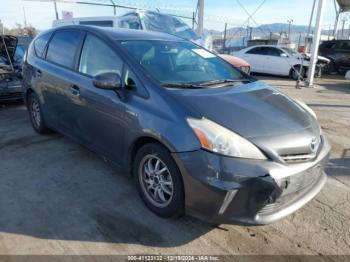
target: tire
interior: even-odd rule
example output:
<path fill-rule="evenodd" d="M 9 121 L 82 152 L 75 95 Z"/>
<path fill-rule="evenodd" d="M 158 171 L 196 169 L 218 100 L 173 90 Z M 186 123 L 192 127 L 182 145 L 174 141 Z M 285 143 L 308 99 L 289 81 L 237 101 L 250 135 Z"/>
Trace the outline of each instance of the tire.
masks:
<path fill-rule="evenodd" d="M 337 74 L 339 73 L 338 68 L 334 61 L 332 59 L 331 62 L 326 66 L 326 70 L 324 70 L 328 73 L 326 74 Z"/>
<path fill-rule="evenodd" d="M 39 99 L 37 95 L 33 92 L 28 95 L 27 106 L 27 108 L 29 113 L 29 117 L 32 125 L 35 131 L 40 134 L 45 134 L 50 133 L 51 130 L 48 128 L 44 120 L 42 112 L 42 107 Z"/>
<path fill-rule="evenodd" d="M 182 178 L 179 170 L 175 162 L 167 149 L 158 143 L 150 143 L 141 147 L 138 151 L 133 162 L 133 175 L 140 195 L 146 206 L 153 212 L 159 216 L 166 218 L 179 216 L 183 214 L 184 210 L 184 188 Z"/>
<path fill-rule="evenodd" d="M 295 66 L 291 69 L 291 73 L 290 74 L 292 79 L 294 80 L 298 80 L 299 76 L 300 68 L 300 66 Z M 305 71 L 304 66 L 301 73 L 301 76 L 299 77 L 304 78 Z"/>

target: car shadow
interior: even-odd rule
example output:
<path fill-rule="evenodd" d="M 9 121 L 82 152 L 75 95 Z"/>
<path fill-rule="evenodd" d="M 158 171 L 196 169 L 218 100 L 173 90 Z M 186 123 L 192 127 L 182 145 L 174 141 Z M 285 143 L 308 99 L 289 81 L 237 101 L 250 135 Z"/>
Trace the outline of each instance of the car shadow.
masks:
<path fill-rule="evenodd" d="M 326 167 L 326 172 L 329 176 L 334 178 L 340 182 L 348 186 L 350 186 L 350 148 L 343 149 L 343 150 L 340 158 L 330 159 Z"/>
<path fill-rule="evenodd" d="M 188 216 L 184 216 L 176 219 L 164 219 L 157 216 L 147 209 L 138 195 L 133 179 L 124 174 L 117 173 L 114 168 L 93 153 L 64 137 L 56 134 L 41 136 L 32 131 L 25 108 L 24 106 L 6 109 L 0 113 L 0 134 L 4 134 L 0 139 L 0 232 L 25 235 L 43 239 L 66 240 L 135 244 L 157 247 L 173 247 L 183 245 L 211 231 L 214 226 Z"/>

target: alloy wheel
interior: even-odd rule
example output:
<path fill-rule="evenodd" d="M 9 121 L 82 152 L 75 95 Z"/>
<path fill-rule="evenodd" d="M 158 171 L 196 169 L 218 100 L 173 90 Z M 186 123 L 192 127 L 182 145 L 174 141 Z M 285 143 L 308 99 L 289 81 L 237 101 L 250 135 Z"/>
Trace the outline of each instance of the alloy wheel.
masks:
<path fill-rule="evenodd" d="M 158 207 L 164 207 L 168 206 L 171 201 L 173 197 L 174 192 L 174 188 L 172 178 L 169 170 L 165 163 L 161 159 L 154 155 L 147 155 L 140 161 L 139 172 L 139 178 L 141 187 L 149 201 L 154 205 Z"/>
<path fill-rule="evenodd" d="M 31 115 L 32 119 L 35 126 L 35 127 L 39 128 L 41 123 L 41 119 L 40 106 L 38 101 L 36 100 L 38 99 L 32 99 L 31 104 L 31 109 L 30 107 Z"/>

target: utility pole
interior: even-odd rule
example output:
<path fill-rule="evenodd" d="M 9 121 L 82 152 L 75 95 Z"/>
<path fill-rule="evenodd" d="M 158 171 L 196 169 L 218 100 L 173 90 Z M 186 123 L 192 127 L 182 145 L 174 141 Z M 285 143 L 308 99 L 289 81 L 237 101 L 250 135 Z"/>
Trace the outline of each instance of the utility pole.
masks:
<path fill-rule="evenodd" d="M 110 0 L 111 3 L 113 7 L 113 12 L 115 16 L 116 14 L 116 6 L 113 0 Z"/>
<path fill-rule="evenodd" d="M 54 6 L 56 19 L 57 21 L 59 19 L 57 7 L 57 4 L 55 0 L 52 2 L 54 2 Z"/>
<path fill-rule="evenodd" d="M 198 18 L 197 33 L 198 35 L 202 35 L 203 33 L 203 28 L 204 12 L 204 0 L 198 0 L 197 4 L 198 12 Z"/>
<path fill-rule="evenodd" d="M 222 52 L 225 53 L 226 45 L 226 37 L 227 27 L 227 23 L 225 23 L 224 33 L 223 42 L 222 48 Z"/>
<path fill-rule="evenodd" d="M 288 28 L 288 37 L 290 43 L 290 38 L 291 26 L 292 22 L 293 24 L 293 19 L 289 20 L 287 20 L 288 25 L 289 23 Z"/>
<path fill-rule="evenodd" d="M 336 0 L 334 0 L 334 3 L 336 14 L 334 26 L 333 35 L 334 39 L 337 39 L 338 35 L 339 20 L 340 12 L 341 14 L 340 9 L 341 8 L 337 9 L 337 7 Z"/>
<path fill-rule="evenodd" d="M 319 45 L 321 34 L 324 11 L 324 8 L 325 0 L 319 0 L 316 18 L 316 22 L 315 33 L 313 38 L 313 42 L 311 50 L 311 55 L 309 69 L 308 71 L 307 84 L 308 87 L 313 87 L 314 76 L 316 65 L 318 58 L 318 53 Z"/>
<path fill-rule="evenodd" d="M 342 40 L 344 35 L 344 30 L 346 19 L 347 18 L 343 18 L 342 21 L 341 37 Z"/>
<path fill-rule="evenodd" d="M 27 23 L 26 14 L 24 6 L 23 5 L 23 9 L 24 21 L 24 27 L 27 27 Z"/>
<path fill-rule="evenodd" d="M 195 12 L 193 12 L 192 15 L 192 28 L 194 31 L 195 19 Z"/>

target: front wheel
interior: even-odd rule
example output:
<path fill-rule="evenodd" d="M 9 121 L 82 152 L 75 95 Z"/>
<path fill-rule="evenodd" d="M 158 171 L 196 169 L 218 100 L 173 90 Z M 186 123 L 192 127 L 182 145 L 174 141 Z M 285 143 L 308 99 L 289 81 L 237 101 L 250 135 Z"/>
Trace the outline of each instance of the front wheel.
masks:
<path fill-rule="evenodd" d="M 146 206 L 153 212 L 162 217 L 174 217 L 182 214 L 184 209 L 184 189 L 181 175 L 175 162 L 166 148 L 156 143 L 151 143 L 145 145 L 138 151 L 134 162 L 133 171 L 139 193 Z"/>

